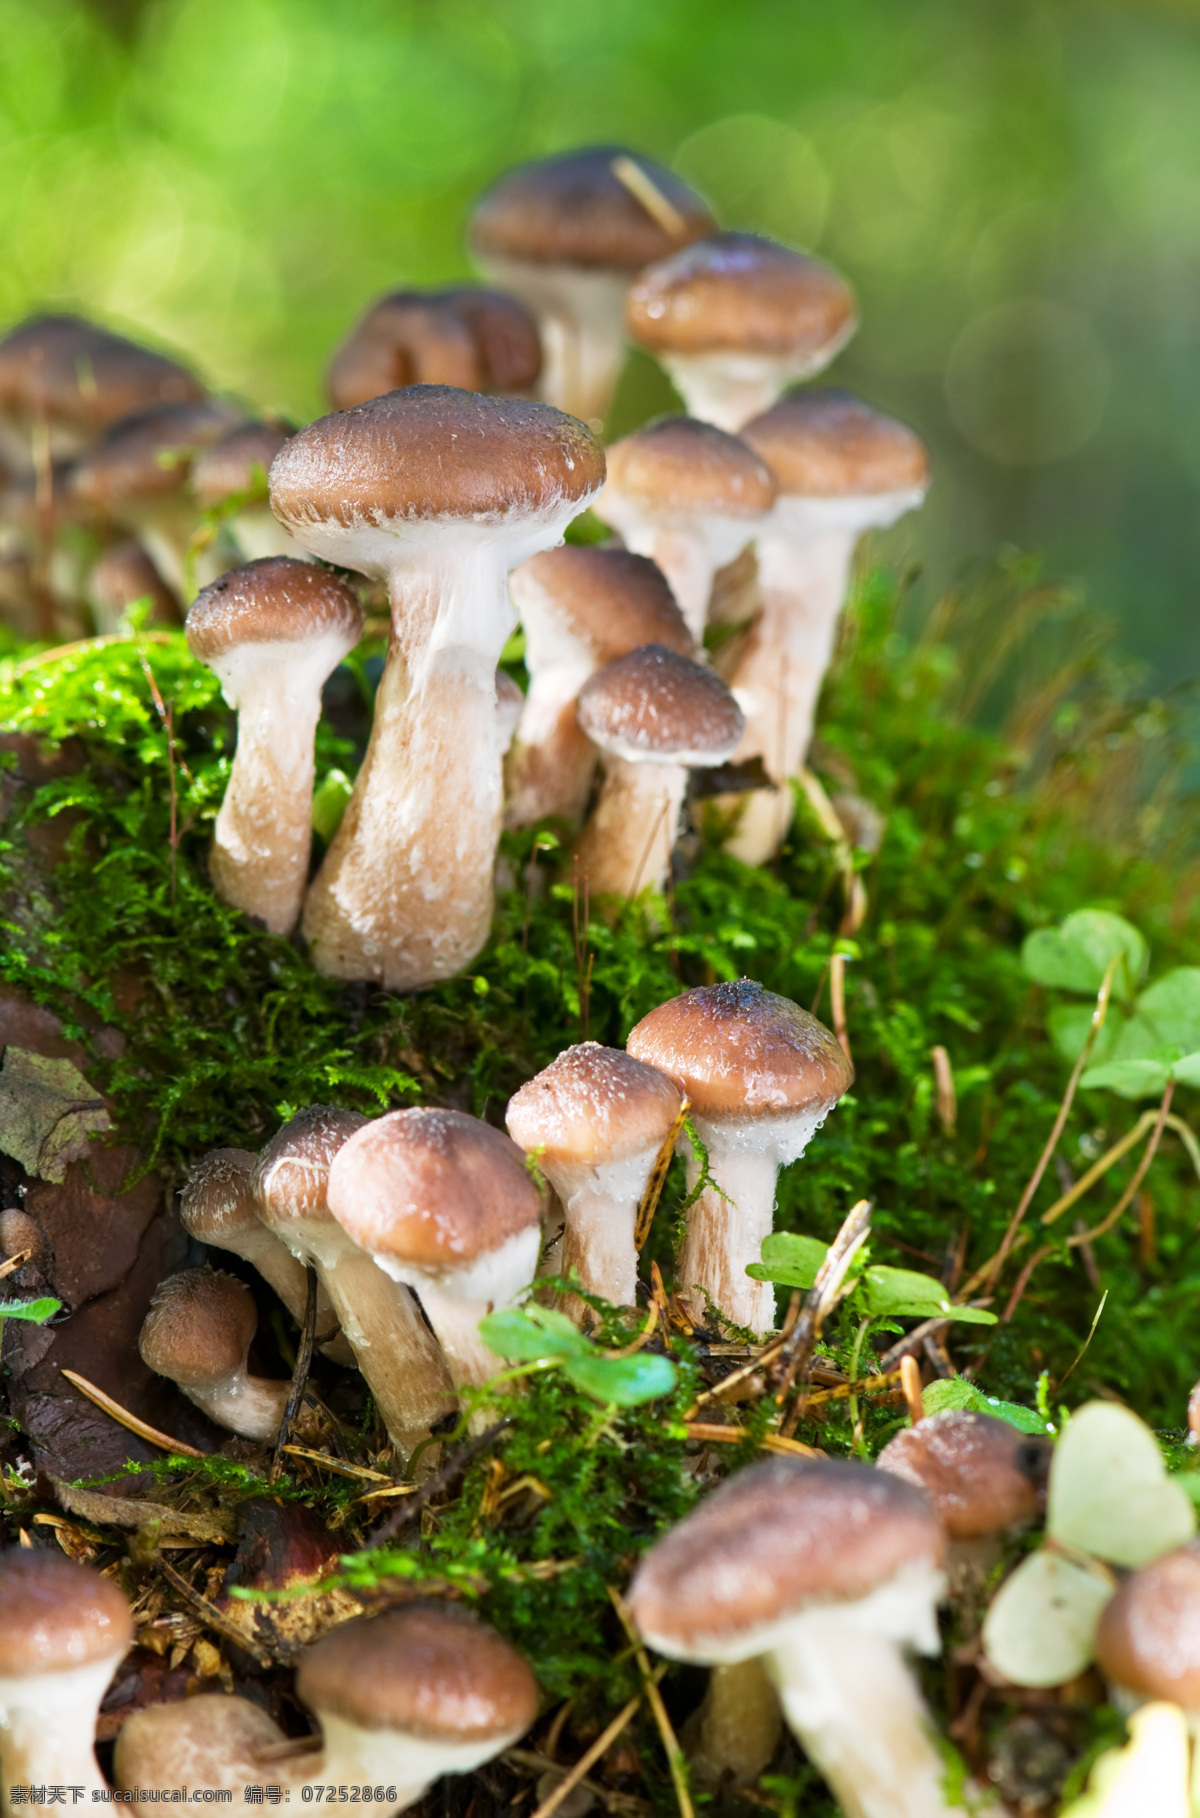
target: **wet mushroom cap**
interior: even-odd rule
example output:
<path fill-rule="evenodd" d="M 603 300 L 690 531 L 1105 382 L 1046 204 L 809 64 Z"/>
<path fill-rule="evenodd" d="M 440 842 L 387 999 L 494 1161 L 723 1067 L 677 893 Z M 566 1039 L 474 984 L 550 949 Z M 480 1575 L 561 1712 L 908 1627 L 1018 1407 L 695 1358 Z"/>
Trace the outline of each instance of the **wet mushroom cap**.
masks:
<path fill-rule="evenodd" d="M 279 421 L 254 420 L 236 426 L 205 450 L 196 463 L 192 473 L 192 486 L 198 502 L 205 509 L 216 506 L 237 495 L 252 493 L 255 499 L 266 498 L 266 476 L 276 455 L 294 431 Z"/>
<path fill-rule="evenodd" d="M 179 363 L 77 316 L 44 314 L 25 321 L 0 340 L 0 412 L 31 418 L 44 412 L 50 419 L 68 423 L 87 433 L 96 434 L 121 417 L 154 403 L 186 403 L 204 397 L 200 382 Z"/>
<path fill-rule="evenodd" d="M 1050 1442 L 1021 1432 L 1005 1420 L 971 1410 L 949 1410 L 930 1416 L 894 1435 L 879 1455 L 876 1466 L 922 1488 L 937 1507 L 951 1539 L 960 1540 L 1003 1532 L 1017 1523 L 1034 1521 L 1039 1512 L 1050 1460 Z"/>
<path fill-rule="evenodd" d="M 682 416 L 659 419 L 623 439 L 607 450 L 608 476 L 615 490 L 647 512 L 661 514 L 714 512 L 726 517 L 760 517 L 772 507 L 778 487 L 769 467 L 741 438 L 695 418 Z"/>
<path fill-rule="evenodd" d="M 815 352 L 842 339 L 856 320 L 855 298 L 844 280 L 825 263 L 753 234 L 730 232 L 699 241 L 644 271 L 630 293 L 626 319 L 634 340 L 651 350 L 676 354 L 698 354 L 726 351 L 789 355 Z"/>
<path fill-rule="evenodd" d="M 207 399 L 193 403 L 153 405 L 110 425 L 99 442 L 73 467 L 70 490 L 76 499 L 100 511 L 166 497 L 177 491 L 190 471 L 198 450 L 212 443 L 229 428 L 236 414 L 219 401 Z"/>
<path fill-rule="evenodd" d="M 633 271 L 712 230 L 715 222 L 705 205 L 676 175 L 657 163 L 614 146 L 598 146 L 523 165 L 503 175 L 477 203 L 470 229 L 470 242 L 475 252 L 539 263 Z M 613 172 L 614 160 L 632 158 L 682 220 L 680 234 L 672 236 Z"/>
<path fill-rule="evenodd" d="M 83 1666 L 124 1650 L 134 1641 L 133 1623 L 126 1600 L 115 1584 L 95 1571 L 54 1552 L 38 1548 L 13 1547 L 0 1552 L 0 1679 L 23 1679 Z"/>
<path fill-rule="evenodd" d="M 207 1266 L 180 1272 L 164 1280 L 155 1291 L 139 1339 L 139 1353 L 149 1369 L 180 1384 L 203 1384 L 242 1369 L 257 1328 L 257 1313 L 251 1289 L 235 1277 Z"/>
<path fill-rule="evenodd" d="M 361 634 L 363 614 L 354 590 L 330 571 L 292 557 L 272 556 L 252 561 L 219 577 L 198 595 L 187 614 L 186 635 L 191 654 L 206 664 L 248 644 L 298 644 L 340 633 L 352 643 Z"/>
<path fill-rule="evenodd" d="M 691 656 L 694 642 L 663 573 L 652 560 L 613 545 L 564 545 L 529 558 L 510 578 L 510 592 L 520 611 L 539 594 L 551 603 L 555 614 L 575 637 L 586 643 L 599 663 L 606 663 L 647 642 L 663 646 L 681 656 Z"/>
<path fill-rule="evenodd" d="M 740 433 L 774 473 L 782 493 L 818 497 L 874 495 L 925 487 L 929 479 L 929 454 L 922 440 L 906 425 L 844 391 L 828 388 L 799 391 L 787 396 L 745 425 Z"/>
<path fill-rule="evenodd" d="M 1200 1707 L 1200 1542 L 1195 1541 L 1135 1571 L 1119 1588 L 1101 1614 L 1096 1641 L 1096 1659 L 1105 1677 L 1144 1699 L 1170 1701 L 1192 1712 Z"/>
<path fill-rule="evenodd" d="M 386 393 L 354 408 L 317 419 L 291 439 L 276 458 L 270 474 L 271 505 L 281 521 L 303 537 L 303 530 L 329 524 L 345 528 L 451 517 L 497 523 L 558 509 L 574 500 L 585 501 L 604 479 L 604 455 L 585 425 L 550 406 L 437 386 L 415 386 Z"/>
<path fill-rule="evenodd" d="M 945 1532 L 929 1500 L 913 1486 L 865 1465 L 847 1461 L 774 1458 L 743 1470 L 716 1490 L 652 1548 L 638 1567 L 629 1594 L 630 1610 L 639 1629 L 650 1640 L 689 1649 L 737 1638 L 787 1619 L 811 1604 L 831 1604 L 862 1599 L 909 1568 L 939 1568 L 945 1548 Z"/>
<path fill-rule="evenodd" d="M 632 762 L 655 759 L 685 764 L 715 764 L 731 754 L 744 732 L 744 717 L 727 685 L 710 669 L 659 645 L 646 644 L 611 662 L 588 679 L 578 698 L 577 717 L 580 727 L 596 744 Z"/>
<path fill-rule="evenodd" d="M 525 1152 L 539 1150 L 548 1164 L 595 1164 L 638 1153 L 665 1140 L 682 1104 L 677 1086 L 662 1073 L 620 1050 L 589 1041 L 567 1049 L 511 1098 L 505 1117 L 510 1134 Z"/>
<path fill-rule="evenodd" d="M 367 1124 L 340 1152 L 329 1177 L 329 1204 L 335 1216 L 359 1247 L 372 1256 L 395 1255 L 415 1267 L 439 1270 L 468 1264 L 501 1248 L 508 1240 L 540 1223 L 541 1200 L 518 1146 L 500 1130 L 463 1113 L 435 1108 L 416 1108 L 390 1113 Z"/>
<path fill-rule="evenodd" d="M 179 1217 L 186 1231 L 200 1241 L 217 1241 L 259 1223 L 252 1188 L 252 1176 L 257 1157 L 253 1152 L 223 1147 L 209 1153 L 197 1164 L 180 1196 Z"/>
<path fill-rule="evenodd" d="M 364 1730 L 398 1732 L 429 1741 L 482 1742 L 523 1733 L 537 1717 L 537 1685 L 526 1660 L 494 1631 L 458 1607 L 414 1602 L 373 1617 L 360 1617 L 336 1625 L 302 1655 L 297 1671 L 295 1687 L 300 1698 L 317 1713 L 335 1716 Z"/>
<path fill-rule="evenodd" d="M 783 1115 L 822 1103 L 832 1105 L 853 1083 L 854 1070 L 834 1035 L 807 1011 L 749 979 L 693 989 L 655 1008 L 634 1028 L 627 1041 L 628 1051 L 678 1080 L 701 1118 L 717 1119 Z"/>
<path fill-rule="evenodd" d="M 361 1113 L 319 1105 L 304 1108 L 282 1127 L 260 1153 L 252 1176 L 252 1189 L 260 1211 L 274 1230 L 294 1220 L 328 1217 L 327 1200 L 331 1165 L 345 1144 L 369 1121 Z"/>

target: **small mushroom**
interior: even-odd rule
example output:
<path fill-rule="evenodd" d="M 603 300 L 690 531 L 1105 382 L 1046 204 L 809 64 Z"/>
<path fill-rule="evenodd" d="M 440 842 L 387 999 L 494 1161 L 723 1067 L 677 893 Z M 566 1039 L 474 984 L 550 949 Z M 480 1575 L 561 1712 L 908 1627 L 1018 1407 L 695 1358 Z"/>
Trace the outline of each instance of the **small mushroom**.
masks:
<path fill-rule="evenodd" d="M 2 1761 L 4 1810 L 11 1811 L 13 1786 L 77 1785 L 89 1801 L 106 1795 L 106 1784 L 92 1748 L 100 1705 L 112 1677 L 133 1640 L 133 1624 L 127 1602 L 115 1583 L 92 1569 L 40 1547 L 13 1547 L 0 1552 L 0 1757 Z"/>
<path fill-rule="evenodd" d="M 333 355 L 327 377 L 327 393 L 335 410 L 344 410 L 401 387 L 416 384 L 437 384 L 490 393 L 527 393 L 537 380 L 541 367 L 541 348 L 536 319 L 522 302 L 499 291 L 463 286 L 434 291 L 396 291 L 373 304 Z"/>
<path fill-rule="evenodd" d="M 579 693 L 577 723 L 602 754 L 604 778 L 599 798 L 578 845 L 579 870 L 594 895 L 630 900 L 646 889 L 663 890 L 677 836 L 690 768 L 714 766 L 727 761 L 741 737 L 745 720 L 728 687 L 709 668 L 657 645 L 645 645 L 612 662 L 592 676 Z"/>
<path fill-rule="evenodd" d="M 502 176 L 482 197 L 473 214 L 469 237 L 474 258 L 487 276 L 529 305 L 539 320 L 544 359 L 540 391 L 547 401 L 587 420 L 605 416 L 623 362 L 625 346 L 624 309 L 631 284 L 640 268 L 712 230 L 713 218 L 698 197 L 665 167 L 611 145 L 572 151 L 518 167 Z"/>
<path fill-rule="evenodd" d="M 315 1268 L 371 1392 L 393 1445 L 407 1458 L 454 1403 L 445 1361 L 408 1290 L 385 1275 L 331 1213 L 329 1202 L 332 1167 L 342 1148 L 368 1121 L 358 1113 L 313 1105 L 293 1116 L 264 1148 L 254 1168 L 253 1189 L 261 1218 L 302 1264 Z"/>
<path fill-rule="evenodd" d="M 735 560 L 755 537 L 776 497 L 776 482 L 766 464 L 744 442 L 707 422 L 687 417 L 664 417 L 608 448 L 606 484 L 594 508 L 598 516 L 617 531 L 628 548 L 653 559 L 667 578 L 695 642 L 702 643 L 715 573 Z"/>
<path fill-rule="evenodd" d="M 363 1126 L 340 1150 L 329 1172 L 329 1209 L 347 1234 L 387 1275 L 415 1291 L 441 1345 L 456 1388 L 483 1383 L 504 1366 L 477 1334 L 479 1321 L 490 1309 L 511 1306 L 535 1279 L 540 1247 L 541 1199 L 515 1142 L 492 1126 L 460 1112 L 429 1107 L 394 1111 Z"/>
<path fill-rule="evenodd" d="M 264 1443 L 276 1439 L 291 1385 L 286 1381 L 271 1381 L 248 1374 L 247 1358 L 257 1327 L 257 1313 L 251 1292 L 239 1279 L 207 1266 L 179 1272 L 166 1279 L 155 1291 L 139 1337 L 139 1351 L 144 1363 L 155 1373 L 176 1383 L 184 1394 L 218 1424 L 245 1438 Z"/>
<path fill-rule="evenodd" d="M 1200 1541 L 1194 1540 L 1143 1566 L 1126 1578 L 1103 1608 L 1096 1633 L 1095 1658 L 1106 1679 L 1127 1705 L 1150 1699 L 1169 1701 L 1186 1711 L 1193 1726 L 1200 1722 Z"/>
<path fill-rule="evenodd" d="M 536 555 L 516 569 L 510 578 L 510 596 L 519 613 L 526 640 L 525 661 L 531 680 L 505 773 L 507 826 L 521 827 L 555 815 L 576 822 L 582 817 L 596 765 L 596 750 L 577 723 L 576 705 L 580 689 L 595 670 L 641 645 L 653 642 L 686 657 L 694 654 L 694 642 L 664 576 L 652 561 L 616 546 L 570 545 Z"/>
<path fill-rule="evenodd" d="M 734 1324 L 762 1334 L 774 1325 L 774 1287 L 745 1275 L 747 1266 L 760 1260 L 763 1239 L 771 1233 L 778 1169 L 798 1158 L 853 1079 L 852 1066 L 832 1033 L 807 1011 L 749 979 L 690 990 L 654 1009 L 635 1026 L 627 1041 L 627 1051 L 677 1080 L 691 1101 L 694 1126 L 707 1149 L 712 1176 L 720 1192 L 706 1188 L 692 1208 L 675 1274 L 681 1298 L 698 1324 L 704 1322 L 706 1296 Z M 689 1158 L 689 1183 L 698 1180 L 698 1164 Z"/>
<path fill-rule="evenodd" d="M 833 652 L 838 621 L 848 589 L 852 557 L 858 537 L 871 526 L 884 527 L 921 502 L 928 484 L 928 456 L 922 441 L 904 425 L 841 391 L 815 390 L 793 394 L 744 426 L 743 436 L 766 462 L 779 482 L 779 497 L 757 540 L 761 610 L 729 678 L 746 710 L 747 728 L 736 758 L 760 757 L 777 789 L 753 791 L 738 800 L 741 815 L 728 848 L 747 864 L 763 863 L 773 855 L 790 825 L 793 803 L 788 781 L 799 772 L 810 743 L 820 689 Z"/>
<path fill-rule="evenodd" d="M 632 340 L 660 359 L 686 403 L 689 414 L 731 432 L 770 407 L 789 384 L 823 369 L 848 341 L 858 323 L 854 299 L 845 281 L 825 263 L 753 234 L 730 231 L 697 242 L 643 270 L 629 296 L 627 320 Z"/>
<path fill-rule="evenodd" d="M 630 1611 L 646 1643 L 670 1658 L 718 1666 L 760 1658 L 779 1694 L 787 1722 L 846 1813 L 856 1818 L 952 1818 L 943 1757 L 933 1739 L 931 1718 L 903 1655 L 908 1648 L 933 1655 L 941 1651 L 935 1611 L 941 1592 L 945 1536 L 937 1514 L 923 1493 L 896 1477 L 856 1462 L 775 1458 L 736 1474 L 650 1549 L 637 1569 L 629 1594 Z"/>
<path fill-rule="evenodd" d="M 502 755 L 497 735 L 495 671 L 516 619 L 505 587 L 509 570 L 541 549 L 553 546 L 603 481 L 603 453 L 584 426 L 541 404 L 418 385 L 316 421 L 290 440 L 271 468 L 271 506 L 297 539 L 317 555 L 389 581 L 393 637 L 377 694 L 370 742 L 347 810 L 306 899 L 302 928 L 316 966 L 337 978 L 379 980 L 390 990 L 413 990 L 457 973 L 478 953 L 492 927 L 494 863 L 502 811 Z"/>
<path fill-rule="evenodd" d="M 111 545 L 102 553 L 91 568 L 86 585 L 86 593 L 93 611 L 97 633 L 107 634 L 115 631 L 130 606 L 142 600 L 150 601 L 150 622 L 178 626 L 183 617 L 179 598 L 162 578 L 150 557 L 136 539 L 126 538 Z"/>
<path fill-rule="evenodd" d="M 636 1216 L 656 1160 L 681 1108 L 681 1097 L 672 1080 L 620 1050 L 587 1041 L 567 1049 L 511 1097 L 506 1114 L 508 1131 L 520 1148 L 533 1156 L 562 1203 L 566 1221 L 560 1270 L 577 1269 L 583 1288 L 617 1305 L 635 1306 L 637 1281 Z"/>
<path fill-rule="evenodd" d="M 244 561 L 249 562 L 277 555 L 307 560 L 306 553 L 270 511 L 267 478 L 273 460 L 295 429 L 276 418 L 238 423 L 203 452 L 196 462 L 191 475 L 192 492 L 202 512 L 223 508 L 223 522 L 232 535 Z"/>
<path fill-rule="evenodd" d="M 225 701 L 238 712 L 238 741 L 228 785 L 216 822 L 210 862 L 214 885 L 223 900 L 262 920 L 273 933 L 288 934 L 297 922 L 307 881 L 312 835 L 312 799 L 315 770 L 314 744 L 324 682 L 362 636 L 362 613 L 356 596 L 344 582 L 316 564 L 276 556 L 265 558 L 225 574 L 198 595 L 188 614 L 186 630 L 190 652 L 219 676 Z"/>

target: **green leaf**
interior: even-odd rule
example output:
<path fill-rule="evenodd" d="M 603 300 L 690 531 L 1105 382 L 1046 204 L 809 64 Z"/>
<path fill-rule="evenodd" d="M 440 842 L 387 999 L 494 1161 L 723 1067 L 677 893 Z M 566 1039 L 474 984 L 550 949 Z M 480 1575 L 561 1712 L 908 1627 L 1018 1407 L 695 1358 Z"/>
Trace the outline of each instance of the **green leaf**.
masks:
<path fill-rule="evenodd" d="M 586 1357 L 573 1357 L 564 1362 L 564 1374 L 579 1389 L 601 1402 L 630 1407 L 664 1396 L 674 1389 L 677 1376 L 676 1367 L 668 1358 L 654 1354 L 610 1358 L 597 1353 Z"/>
<path fill-rule="evenodd" d="M 1150 1096 L 1160 1097 L 1170 1077 L 1171 1062 L 1166 1058 L 1113 1060 L 1098 1067 L 1088 1068 L 1079 1082 L 1083 1088 L 1108 1088 L 1129 1099 Z"/>
<path fill-rule="evenodd" d="M 1094 997 L 1099 990 L 1107 968 L 1114 957 L 1122 957 L 1114 978 L 1113 995 L 1122 1000 L 1130 999 L 1146 966 L 1148 954 L 1145 941 L 1138 930 L 1121 916 L 1100 910 L 1081 910 L 1067 916 L 1057 929 L 1038 930 L 1027 937 L 1022 948 L 1022 963 L 1029 976 L 1039 983 Z"/>
<path fill-rule="evenodd" d="M 1200 1085 L 1200 1051 L 1186 1055 L 1173 1065 L 1171 1071 L 1172 1077 L 1180 1083 L 1193 1086 Z"/>
<path fill-rule="evenodd" d="M 0 1302 L 0 1320 L 12 1318 L 38 1324 L 45 1323 L 61 1310 L 63 1302 L 51 1297 L 44 1297 L 28 1302 Z"/>
<path fill-rule="evenodd" d="M 913 1315 L 925 1318 L 948 1314 L 953 1310 L 942 1284 L 935 1279 L 920 1273 L 881 1265 L 869 1267 L 865 1272 L 861 1285 L 867 1311 L 873 1315 Z"/>
<path fill-rule="evenodd" d="M 672 1392 L 678 1375 L 674 1364 L 667 1358 L 653 1354 L 610 1358 L 584 1336 L 564 1313 L 533 1304 L 487 1314 L 479 1323 L 478 1331 L 488 1347 L 498 1355 L 517 1363 L 543 1363 L 560 1365 L 568 1379 L 584 1393 L 604 1403 L 631 1407 Z"/>
<path fill-rule="evenodd" d="M 315 791 L 312 799 L 311 818 L 313 828 L 320 838 L 327 843 L 331 841 L 341 822 L 353 791 L 353 780 L 338 768 L 331 768 Z"/>
<path fill-rule="evenodd" d="M 1142 992 L 1137 1001 L 1137 1017 L 1147 1025 L 1160 1045 L 1174 1049 L 1179 1054 L 1190 1054 L 1200 1050 L 1200 967 L 1180 967 L 1170 971 Z"/>
<path fill-rule="evenodd" d="M 485 1316 L 479 1323 L 478 1331 L 485 1344 L 497 1355 L 518 1363 L 531 1363 L 546 1360 L 562 1361 L 571 1356 L 586 1355 L 589 1349 L 588 1342 L 568 1317 L 552 1309 L 537 1307 L 501 1309 Z"/>
<path fill-rule="evenodd" d="M 789 1287 L 808 1289 L 813 1286 L 818 1272 L 826 1257 L 828 1246 L 807 1236 L 777 1232 L 765 1237 L 762 1246 L 762 1263 L 747 1266 L 746 1273 L 755 1279 Z"/>
<path fill-rule="evenodd" d="M 1131 1410 L 1117 1403 L 1093 1402 L 1074 1412 L 1055 1448 L 1048 1484 L 1047 1531 L 1055 1540 L 1116 1565 L 1137 1568 L 1193 1539 L 1197 1527 L 1196 1509 L 1176 1478 L 1169 1477 L 1155 1435 Z"/>
<path fill-rule="evenodd" d="M 868 1267 L 857 1284 L 867 1314 L 873 1317 L 908 1316 L 927 1318 L 942 1316 L 966 1323 L 995 1324 L 996 1316 L 986 1310 L 954 1306 L 936 1279 L 919 1273 L 881 1265 Z M 762 1248 L 763 1263 L 748 1266 L 746 1272 L 754 1279 L 802 1289 L 812 1288 L 828 1248 L 813 1238 L 785 1233 L 773 1233 L 764 1240 Z"/>
<path fill-rule="evenodd" d="M 932 1383 L 924 1389 L 922 1399 L 925 1413 L 929 1415 L 953 1409 L 967 1409 L 989 1414 L 1002 1419 L 1027 1434 L 1045 1435 L 1048 1425 L 1036 1411 L 1017 1404 L 986 1396 L 962 1376 Z"/>
<path fill-rule="evenodd" d="M 1057 1051 L 1067 1063 L 1073 1065 L 1082 1051 L 1090 1030 L 1094 1008 L 1091 1004 L 1067 1003 L 1053 1007 L 1046 1019 L 1047 1029 Z M 1109 1058 L 1123 1031 L 1126 1019 L 1120 1010 L 1110 1005 L 1105 1020 L 1098 1033 L 1091 1052 L 1090 1063 L 1093 1067 Z"/>

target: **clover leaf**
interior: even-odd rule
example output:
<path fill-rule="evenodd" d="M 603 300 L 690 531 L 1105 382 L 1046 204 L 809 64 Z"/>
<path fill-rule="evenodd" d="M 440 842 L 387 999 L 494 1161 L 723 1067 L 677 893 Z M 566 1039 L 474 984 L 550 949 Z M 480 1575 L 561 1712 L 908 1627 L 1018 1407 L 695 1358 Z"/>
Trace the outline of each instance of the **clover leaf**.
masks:
<path fill-rule="evenodd" d="M 861 1316 L 886 1317 L 951 1318 L 961 1323 L 992 1324 L 997 1317 L 983 1309 L 954 1305 L 937 1279 L 912 1271 L 871 1264 L 860 1269 L 854 1279 L 852 1297 Z M 772 1233 L 762 1242 L 762 1263 L 749 1265 L 746 1271 L 752 1278 L 794 1288 L 811 1289 L 827 1253 L 827 1246 L 814 1239 L 789 1233 Z"/>
<path fill-rule="evenodd" d="M 1095 998 L 1111 961 L 1119 959 L 1113 982 L 1113 995 L 1122 1002 L 1131 999 L 1146 968 L 1148 953 L 1145 941 L 1137 928 L 1117 914 L 1098 910 L 1080 910 L 1066 917 L 1058 928 L 1035 931 L 1024 940 L 1021 957 L 1025 971 L 1037 982 Z"/>
<path fill-rule="evenodd" d="M 501 1310 L 485 1316 L 479 1323 L 479 1333 L 491 1351 L 516 1363 L 561 1368 L 568 1380 L 582 1392 L 604 1404 L 631 1407 L 659 1398 L 673 1391 L 677 1378 L 676 1366 L 669 1358 L 654 1354 L 610 1356 L 581 1333 L 565 1314 L 535 1305 Z"/>

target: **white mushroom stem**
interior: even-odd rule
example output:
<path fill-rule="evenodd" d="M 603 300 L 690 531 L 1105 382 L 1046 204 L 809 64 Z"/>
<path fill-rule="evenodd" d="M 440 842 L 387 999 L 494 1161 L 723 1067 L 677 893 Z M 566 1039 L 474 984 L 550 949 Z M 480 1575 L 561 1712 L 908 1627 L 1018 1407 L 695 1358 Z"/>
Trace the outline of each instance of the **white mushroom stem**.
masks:
<path fill-rule="evenodd" d="M 632 1307 L 636 1304 L 637 1252 L 634 1241 L 637 1211 L 659 1151 L 656 1144 L 639 1153 L 593 1165 L 586 1163 L 541 1165 L 564 1208 L 564 1235 L 558 1271 L 565 1275 L 573 1266 L 585 1291 L 599 1295 L 615 1305 Z"/>
<path fill-rule="evenodd" d="M 826 345 L 809 355 L 773 355 L 725 351 L 686 355 L 663 352 L 657 355 L 686 404 L 688 414 L 734 434 L 750 420 L 771 407 L 792 382 L 823 369 L 852 334 L 856 323 L 851 319 L 835 345 Z"/>
<path fill-rule="evenodd" d="M 373 550 L 367 531 L 360 533 L 358 564 L 365 572 L 387 574 L 392 598 L 393 639 L 377 696 L 372 737 L 347 810 L 306 901 L 302 927 L 316 965 L 336 978 L 379 979 L 388 990 L 411 990 L 459 973 L 484 944 L 492 925 L 494 856 L 500 830 L 502 788 L 494 671 L 516 618 L 505 586 L 509 569 L 541 548 L 554 545 L 577 508 L 573 502 L 553 514 L 509 526 L 458 521 L 407 526 L 402 540 L 380 528 Z"/>
<path fill-rule="evenodd" d="M 784 1117 L 732 1119 L 715 1122 L 692 1115 L 695 1127 L 708 1153 L 710 1173 L 720 1191 L 707 1187 L 687 1214 L 687 1233 L 675 1267 L 680 1299 L 698 1325 L 707 1319 L 705 1295 L 732 1323 L 760 1335 L 775 1327 L 775 1298 L 772 1283 L 756 1281 L 745 1273 L 748 1264 L 761 1262 L 762 1241 L 772 1232 L 778 1169 L 799 1158 L 832 1106 L 822 1103 Z M 696 1186 L 701 1167 L 689 1146 L 686 1151 L 689 1188 Z"/>
<path fill-rule="evenodd" d="M 617 530 L 627 549 L 653 560 L 664 574 L 697 647 L 701 651 L 715 573 L 736 559 L 754 537 L 756 521 L 724 516 L 714 512 L 680 515 L 675 521 L 647 515 L 608 484 L 594 507 L 603 520 Z"/>
<path fill-rule="evenodd" d="M 162 577 L 181 599 L 188 600 L 187 552 L 197 521 L 197 510 L 188 495 L 178 491 L 155 500 L 122 502 L 115 510 L 115 515 L 135 532 Z"/>
<path fill-rule="evenodd" d="M 531 825 L 551 815 L 577 821 L 583 814 L 596 764 L 595 749 L 576 723 L 577 695 L 595 667 L 589 660 L 560 664 L 533 672 L 506 767 L 506 824 L 513 828 Z"/>
<path fill-rule="evenodd" d="M 486 273 L 501 288 L 522 299 L 538 317 L 543 359 L 536 394 L 544 401 L 587 421 L 605 417 L 624 361 L 626 341 L 624 312 L 634 274 L 559 264 L 542 264 L 488 253 L 480 261 Z"/>
<path fill-rule="evenodd" d="M 632 759 L 610 752 L 603 755 L 604 779 L 599 799 L 583 833 L 578 849 L 580 878 L 586 878 L 592 898 L 609 895 L 629 901 L 648 888 L 660 893 L 665 886 L 687 786 L 687 770 L 683 763 Z"/>
<path fill-rule="evenodd" d="M 323 685 L 347 647 L 343 629 L 304 645 L 244 644 L 212 661 L 227 702 L 239 712 L 237 746 L 227 790 L 216 820 L 210 863 L 214 885 L 223 900 L 263 918 L 272 932 L 288 934 L 298 918 L 308 872 L 315 759 L 314 745 Z"/>
<path fill-rule="evenodd" d="M 206 1383 L 178 1382 L 182 1393 L 219 1425 L 242 1437 L 259 1442 L 270 1442 L 276 1439 L 290 1390 L 290 1382 L 272 1381 L 250 1375 L 244 1366 Z"/>
<path fill-rule="evenodd" d="M 63 1671 L 0 1680 L 0 1754 L 4 1813 L 12 1812 L 11 1787 L 50 1784 L 83 1786 L 88 1803 L 106 1784 L 94 1754 L 93 1743 L 100 1704 L 125 1649 L 120 1653 Z"/>

